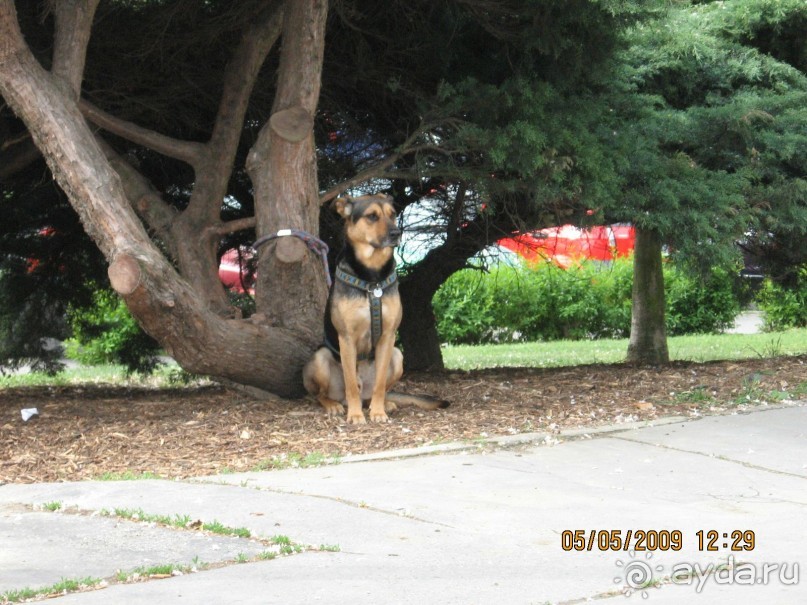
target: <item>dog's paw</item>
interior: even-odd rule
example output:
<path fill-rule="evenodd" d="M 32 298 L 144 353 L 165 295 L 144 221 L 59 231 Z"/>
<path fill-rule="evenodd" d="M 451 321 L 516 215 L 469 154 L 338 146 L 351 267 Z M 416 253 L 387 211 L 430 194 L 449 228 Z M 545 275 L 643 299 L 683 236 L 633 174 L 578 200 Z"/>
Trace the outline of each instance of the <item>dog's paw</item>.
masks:
<path fill-rule="evenodd" d="M 347 424 L 366 424 L 366 419 L 363 412 L 359 411 L 358 413 L 348 414 L 347 419 Z"/>
<path fill-rule="evenodd" d="M 323 404 L 325 411 L 328 416 L 341 416 L 344 414 L 345 410 L 343 405 L 337 402 L 333 402 L 328 404 Z"/>
<path fill-rule="evenodd" d="M 389 422 L 389 418 L 384 410 L 378 411 L 373 411 L 371 408 L 370 414 L 370 418 L 371 422 L 376 423 L 384 423 Z"/>
<path fill-rule="evenodd" d="M 397 404 L 389 400 L 385 400 L 385 412 L 389 414 L 398 410 L 398 408 Z"/>

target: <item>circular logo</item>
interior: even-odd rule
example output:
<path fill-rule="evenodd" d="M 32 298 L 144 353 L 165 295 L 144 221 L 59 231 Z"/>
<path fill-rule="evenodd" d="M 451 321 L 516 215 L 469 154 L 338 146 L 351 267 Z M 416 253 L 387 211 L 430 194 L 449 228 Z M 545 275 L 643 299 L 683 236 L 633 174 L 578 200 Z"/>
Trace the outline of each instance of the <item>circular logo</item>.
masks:
<path fill-rule="evenodd" d="M 614 578 L 614 584 L 623 583 L 624 585 L 623 593 L 627 598 L 636 592 L 640 592 L 643 599 L 649 598 L 649 594 L 646 589 L 654 586 L 658 588 L 658 584 L 654 578 L 654 572 L 659 572 L 663 571 L 663 566 L 658 564 L 655 568 L 646 560 L 636 559 L 634 551 L 627 552 L 633 559 L 626 562 L 619 560 L 615 561 L 617 567 L 623 568 L 623 574 Z M 647 553 L 645 558 L 648 560 L 652 558 L 652 553 Z"/>

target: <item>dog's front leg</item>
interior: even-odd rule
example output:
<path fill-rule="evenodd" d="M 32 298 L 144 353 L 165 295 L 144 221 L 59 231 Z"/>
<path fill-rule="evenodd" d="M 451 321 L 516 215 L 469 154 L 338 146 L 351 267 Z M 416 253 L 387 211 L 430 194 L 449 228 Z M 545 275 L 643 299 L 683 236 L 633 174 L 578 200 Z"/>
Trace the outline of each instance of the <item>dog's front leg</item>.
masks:
<path fill-rule="evenodd" d="M 376 347 L 375 366 L 376 370 L 375 375 L 375 381 L 370 406 L 370 420 L 373 422 L 388 422 L 389 419 L 386 412 L 386 406 L 385 401 L 388 388 L 388 377 L 390 362 L 393 354 L 395 333 L 390 331 L 385 331 L 380 337 Z"/>
<path fill-rule="evenodd" d="M 340 353 L 345 385 L 345 396 L 347 404 L 347 422 L 350 424 L 365 424 L 366 420 L 363 412 L 357 373 L 357 352 L 355 344 L 352 340 L 339 334 Z"/>

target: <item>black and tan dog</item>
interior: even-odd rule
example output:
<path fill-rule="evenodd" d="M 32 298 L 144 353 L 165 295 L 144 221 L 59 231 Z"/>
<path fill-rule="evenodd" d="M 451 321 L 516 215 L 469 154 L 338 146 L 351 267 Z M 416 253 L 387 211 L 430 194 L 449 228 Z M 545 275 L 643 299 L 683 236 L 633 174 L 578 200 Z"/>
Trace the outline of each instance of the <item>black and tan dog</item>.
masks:
<path fill-rule="evenodd" d="M 396 403 L 411 403 L 425 409 L 435 409 L 448 406 L 446 402 L 425 397 L 405 395 L 388 391 L 401 377 L 403 370 L 403 355 L 394 345 L 396 332 L 403 316 L 392 249 L 399 244 L 401 231 L 397 226 L 395 213 L 390 196 L 379 194 L 354 198 L 342 197 L 335 199 L 334 206 L 345 222 L 345 247 L 337 266 L 325 313 L 325 344 L 317 350 L 302 372 L 306 390 L 316 397 L 329 415 L 343 414 L 346 401 L 348 423 L 366 423 L 361 403 L 368 401 L 371 422 L 387 422 L 387 413 L 396 409 Z"/>

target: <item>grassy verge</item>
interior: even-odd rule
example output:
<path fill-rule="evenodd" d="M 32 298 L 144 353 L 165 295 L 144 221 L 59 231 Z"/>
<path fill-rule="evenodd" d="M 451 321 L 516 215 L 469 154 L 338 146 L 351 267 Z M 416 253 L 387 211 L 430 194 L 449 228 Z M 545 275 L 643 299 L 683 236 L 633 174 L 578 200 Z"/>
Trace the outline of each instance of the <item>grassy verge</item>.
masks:
<path fill-rule="evenodd" d="M 560 367 L 591 364 L 618 363 L 624 361 L 628 345 L 628 339 L 615 340 L 564 341 L 472 346 L 448 346 L 442 350 L 446 368 L 466 370 L 499 367 Z M 703 362 L 707 361 L 741 359 L 807 354 L 807 329 L 801 328 L 781 332 L 754 334 L 714 334 L 671 337 L 667 340 L 671 360 Z"/>
<path fill-rule="evenodd" d="M 57 374 L 52 376 L 42 373 L 25 373 L 4 375 L 0 374 L 0 388 L 24 387 L 29 386 L 49 386 L 100 385 L 109 384 L 148 388 L 158 388 L 208 385 L 212 383 L 205 378 L 192 376 L 181 371 L 176 365 L 162 366 L 149 376 L 134 374 L 127 375 L 126 368 L 121 365 L 108 364 L 106 365 L 69 367 Z"/>
<path fill-rule="evenodd" d="M 565 367 L 579 365 L 618 363 L 624 361 L 628 344 L 628 339 L 557 341 L 511 344 L 447 346 L 442 350 L 446 368 L 466 370 L 499 367 Z M 698 362 L 807 354 L 807 327 L 778 332 L 754 334 L 712 334 L 669 337 L 668 344 L 671 359 Z M 32 386 L 57 386 L 99 384 L 111 384 L 159 388 L 180 386 L 176 368 L 163 368 L 150 377 L 127 376 L 123 366 L 99 366 L 70 368 L 55 376 L 48 376 L 40 373 L 0 376 L 0 388 Z M 203 379 L 191 379 L 192 385 L 211 384 Z M 286 461 L 266 461 L 267 466 L 274 467 Z M 286 466 L 296 466 L 291 460 Z"/>

